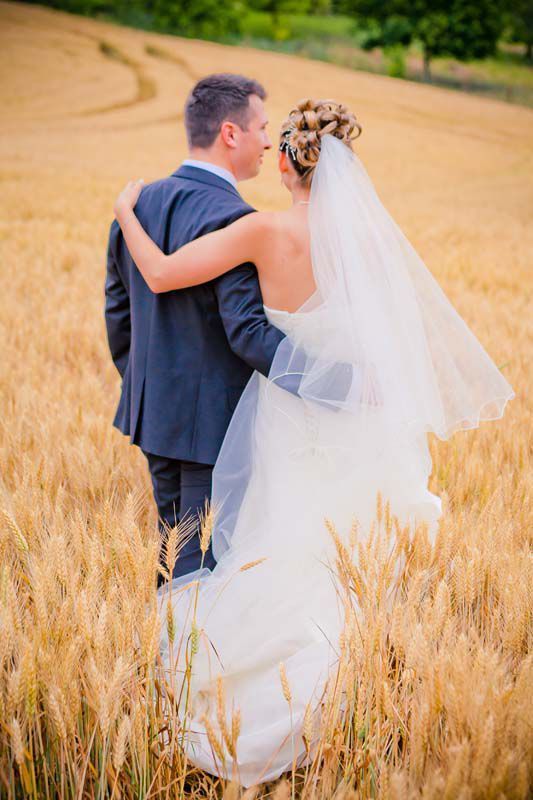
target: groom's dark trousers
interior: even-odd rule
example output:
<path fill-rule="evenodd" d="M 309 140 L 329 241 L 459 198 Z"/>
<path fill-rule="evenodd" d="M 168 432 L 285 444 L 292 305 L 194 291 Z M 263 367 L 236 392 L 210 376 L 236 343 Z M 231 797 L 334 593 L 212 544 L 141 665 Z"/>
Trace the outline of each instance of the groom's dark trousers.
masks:
<path fill-rule="evenodd" d="M 198 521 L 201 513 L 205 511 L 205 500 L 210 497 L 213 467 L 209 465 L 199 464 L 164 457 L 144 452 L 147 458 L 152 481 L 154 497 L 156 502 L 160 519 L 160 529 L 163 539 L 168 528 L 176 525 L 178 521 L 184 522 L 188 519 Z M 185 574 L 200 566 L 201 558 L 200 542 L 197 534 L 190 538 L 186 538 L 179 552 L 179 570 L 175 570 L 175 574 Z M 203 565 L 212 569 L 216 563 L 210 545 L 204 556 Z"/>
<path fill-rule="evenodd" d="M 236 405 L 254 369 L 266 376 L 283 334 L 266 320 L 255 265 L 243 263 L 211 282 L 181 290 L 152 294 L 132 259 L 116 220 L 110 227 L 107 257 L 105 318 L 110 351 L 123 383 L 114 425 L 146 454 L 163 536 L 166 523 L 171 526 L 187 515 L 196 515 L 211 493 L 211 472 Z M 229 182 L 199 167 L 183 166 L 169 177 L 145 186 L 134 210 L 145 230 L 166 254 L 205 233 L 218 229 L 253 211 Z M 198 533 L 180 551 L 173 574 L 178 576 L 200 567 L 201 555 Z M 204 565 L 212 567 L 215 562 L 210 547 L 204 558 Z"/>

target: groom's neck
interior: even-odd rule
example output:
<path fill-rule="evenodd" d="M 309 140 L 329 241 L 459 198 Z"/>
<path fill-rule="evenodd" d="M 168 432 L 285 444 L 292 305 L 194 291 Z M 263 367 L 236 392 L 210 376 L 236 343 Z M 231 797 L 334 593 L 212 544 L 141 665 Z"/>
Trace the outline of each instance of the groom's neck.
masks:
<path fill-rule="evenodd" d="M 213 149 L 191 148 L 189 151 L 189 158 L 200 161 L 206 162 L 223 168 L 235 175 L 230 159 L 225 154 Z"/>

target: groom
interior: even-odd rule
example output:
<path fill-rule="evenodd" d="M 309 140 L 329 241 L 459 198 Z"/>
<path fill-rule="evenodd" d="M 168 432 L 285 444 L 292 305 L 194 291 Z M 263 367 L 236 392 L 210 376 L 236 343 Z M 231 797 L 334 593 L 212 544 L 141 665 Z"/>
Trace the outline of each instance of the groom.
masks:
<path fill-rule="evenodd" d="M 212 470 L 234 409 L 254 369 L 267 377 L 275 352 L 284 335 L 266 321 L 255 266 L 246 262 L 207 284 L 156 295 L 149 290 L 128 251 L 116 220 L 110 230 L 107 257 L 105 318 L 111 355 L 122 379 L 122 390 L 114 425 L 142 450 L 148 462 L 163 541 L 169 528 L 188 517 L 195 519 L 195 533 L 180 550 L 173 573 L 175 577 L 199 568 L 201 559 L 198 518 L 211 494 Z M 201 235 L 227 225 L 253 210 L 240 196 L 236 182 L 257 176 L 266 150 L 272 148 L 266 131 L 265 90 L 257 81 L 235 74 L 215 74 L 200 80 L 192 90 L 185 104 L 185 122 L 190 157 L 170 176 L 145 186 L 134 210 L 148 234 L 167 254 Z M 213 568 L 216 563 L 210 545 L 204 557 L 204 566 Z"/>

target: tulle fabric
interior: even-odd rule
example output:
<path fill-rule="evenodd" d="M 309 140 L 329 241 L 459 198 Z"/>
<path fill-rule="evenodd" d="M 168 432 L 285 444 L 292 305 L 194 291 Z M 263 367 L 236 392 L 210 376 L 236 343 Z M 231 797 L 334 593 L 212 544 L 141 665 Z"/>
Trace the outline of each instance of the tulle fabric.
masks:
<path fill-rule="evenodd" d="M 309 453 L 322 453 L 326 459 L 345 460 L 346 468 L 353 468 L 351 456 L 366 457 L 371 472 L 380 453 L 418 451 L 428 469 L 428 454 L 422 438 L 431 431 L 444 441 L 458 430 L 478 427 L 481 421 L 500 419 L 508 400 L 515 396 L 513 389 L 440 288 L 426 266 L 382 204 L 359 157 L 333 135 L 322 138 L 320 158 L 312 182 L 308 220 L 316 291 L 295 314 L 285 314 L 284 324 L 288 334 L 276 351 L 265 392 L 285 416 Z M 223 447 L 215 467 L 213 498 L 220 512 L 213 538 L 213 552 L 217 560 L 230 545 L 242 499 L 256 456 L 253 419 L 258 407 L 258 378 L 254 378 L 239 405 L 228 432 L 229 445 Z M 296 385 L 299 402 L 276 388 Z M 372 430 L 368 453 L 361 450 L 360 444 Z M 375 485 L 387 483 L 387 472 L 375 476 Z"/>
<path fill-rule="evenodd" d="M 383 206 L 359 157 L 338 139 L 329 134 L 322 139 L 321 153 L 312 184 L 309 211 L 309 223 L 313 269 L 317 291 L 301 310 L 309 312 L 319 329 L 311 351 L 303 358 L 303 343 L 294 335 L 279 347 L 269 376 L 273 382 L 294 371 L 301 374 L 300 397 L 354 413 L 374 415 L 373 394 L 379 392 L 379 415 L 396 427 L 404 427 L 415 437 L 421 432 L 433 431 L 440 439 L 447 439 L 457 430 L 477 427 L 481 420 L 501 418 L 506 401 L 515 395 L 510 385 L 456 311 L 405 236 Z M 340 361 L 353 367 L 351 389 L 343 396 L 338 394 L 338 379 L 335 367 Z"/>
<path fill-rule="evenodd" d="M 212 503 L 216 516 L 211 540 L 217 565 L 182 576 L 158 592 L 163 625 L 161 656 L 167 678 L 180 685 L 186 665 L 185 650 L 176 643 L 190 632 L 193 609 L 199 634 L 188 697 L 190 712 L 185 748 L 192 763 L 213 774 L 238 779 L 245 786 L 274 778 L 307 758 L 300 729 L 307 704 L 318 714 L 323 691 L 338 662 L 338 638 L 344 621 L 333 573 L 334 545 L 323 522 L 328 517 L 346 541 L 355 515 L 359 523 L 359 541 L 367 539 L 375 511 L 376 495 L 379 490 L 403 525 L 427 522 L 430 540 L 434 540 L 441 511 L 441 500 L 427 489 L 431 466 L 427 431 L 447 439 L 455 430 L 477 426 L 481 419 L 498 418 L 514 392 L 470 330 L 460 318 L 408 242 L 382 206 L 359 159 L 337 139 L 326 136 L 312 186 L 309 219 L 313 268 L 317 291 L 295 314 L 264 307 L 271 322 L 288 334 L 277 351 L 268 379 L 255 372 L 235 411 L 214 470 Z M 226 727 L 231 728 L 231 710 L 239 707 L 242 717 L 235 758 L 225 743 L 213 693 L 217 676 L 223 676 L 227 706 Z M 210 745 L 202 714 L 206 713 L 223 748 L 224 764 Z M 290 707 L 282 692 L 278 663 L 284 663 L 292 697 Z M 176 635 L 170 642 L 167 620 L 170 610 Z M 185 696 L 181 696 L 180 714 L 185 714 Z"/>
<path fill-rule="evenodd" d="M 245 786 L 276 778 L 293 765 L 305 765 L 306 753 L 301 731 L 307 703 L 317 720 L 326 684 L 338 665 L 339 636 L 343 625 L 343 610 L 334 574 L 334 544 L 323 521 L 332 520 L 345 544 L 355 515 L 360 523 L 359 541 L 366 540 L 374 514 L 378 488 L 404 524 L 426 521 L 433 541 L 441 511 L 441 500 L 427 489 L 431 463 L 425 436 L 409 444 L 398 437 L 388 441 L 377 416 L 371 420 L 309 404 L 256 373 L 249 383 L 234 414 L 214 471 L 213 486 L 216 519 L 212 537 L 217 566 L 174 579 L 170 587 L 159 591 L 163 629 L 160 654 L 169 678 L 179 685 L 186 666 L 185 651 L 169 641 L 166 620 L 169 602 L 177 637 L 189 633 L 195 604 L 197 626 L 201 633 L 193 664 L 189 701 L 191 714 L 185 748 L 191 763 L 215 775 L 237 779 Z M 211 749 L 202 715 L 206 713 L 223 744 L 215 697 L 216 676 L 223 676 L 227 705 L 226 727 L 231 728 L 231 709 L 240 708 L 242 718 L 235 759 L 224 745 L 225 765 Z M 317 332 L 310 316 L 265 309 L 273 324 L 311 345 Z M 279 662 L 284 664 L 292 696 L 290 708 L 280 682 Z M 180 713 L 184 715 L 185 703 L 183 695 Z"/>

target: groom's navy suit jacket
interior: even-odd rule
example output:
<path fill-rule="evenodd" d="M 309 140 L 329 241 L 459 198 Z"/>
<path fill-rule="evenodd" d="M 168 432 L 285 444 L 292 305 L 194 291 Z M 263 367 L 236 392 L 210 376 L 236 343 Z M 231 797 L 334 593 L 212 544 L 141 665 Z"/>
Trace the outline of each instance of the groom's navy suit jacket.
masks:
<path fill-rule="evenodd" d="M 254 369 L 267 376 L 277 347 L 285 335 L 266 320 L 255 267 L 250 263 L 241 264 L 213 281 L 189 288 L 157 294 L 151 292 L 130 255 L 118 224 L 115 220 L 111 226 L 108 245 L 105 318 L 112 357 L 122 378 L 122 390 L 114 424 L 145 452 L 205 464 L 214 465 L 235 406 Z M 227 225 L 254 209 L 245 202 L 229 182 L 205 170 L 190 166 L 182 166 L 168 178 L 149 184 L 143 189 L 135 209 L 142 226 L 163 251 L 168 254 L 201 235 Z"/>

